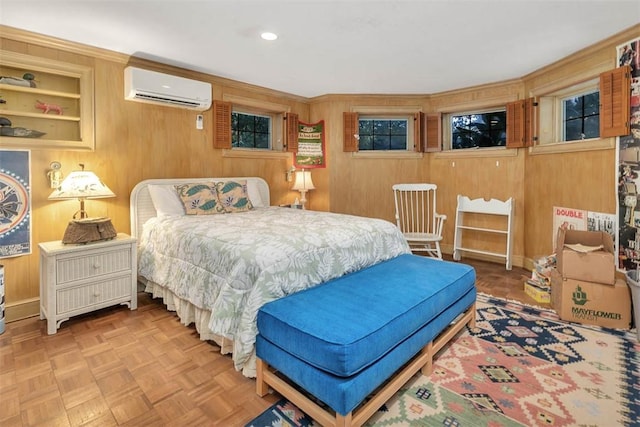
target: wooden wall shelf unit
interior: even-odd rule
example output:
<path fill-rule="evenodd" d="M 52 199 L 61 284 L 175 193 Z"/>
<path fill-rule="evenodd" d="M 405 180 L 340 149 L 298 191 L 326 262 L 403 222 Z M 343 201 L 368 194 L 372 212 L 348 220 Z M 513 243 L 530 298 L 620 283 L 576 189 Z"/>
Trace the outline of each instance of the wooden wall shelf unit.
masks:
<path fill-rule="evenodd" d="M 462 252 L 469 252 L 504 258 L 507 270 L 512 270 L 512 254 L 513 236 L 512 223 L 514 207 L 513 198 L 503 201 L 495 199 L 487 200 L 480 198 L 471 200 L 467 196 L 457 195 L 457 203 L 455 229 L 453 257 L 456 261 L 460 261 Z M 492 233 L 502 235 L 506 241 L 505 252 L 495 252 L 467 247 L 463 246 L 463 232 L 466 230 L 483 233 Z M 465 213 L 485 215 L 492 215 L 503 216 L 506 223 L 505 228 L 498 228 L 477 226 L 473 226 L 465 223 Z"/>
<path fill-rule="evenodd" d="M 34 76 L 35 87 L 31 87 L 0 83 L 0 99 L 5 102 L 0 104 L 0 116 L 10 120 L 12 128 L 18 128 L 18 134 L 22 134 L 19 128 L 45 133 L 39 137 L 17 136 L 9 136 L 13 131 L 5 126 L 0 131 L 0 147 L 90 150 L 95 150 L 94 125 L 94 85 L 93 70 L 88 67 L 6 51 L 0 51 L 0 77 L 12 77 L 21 79 L 27 72 Z M 55 111 L 45 112 L 35 106 L 39 102 L 56 105 L 62 107 L 62 115 Z"/>

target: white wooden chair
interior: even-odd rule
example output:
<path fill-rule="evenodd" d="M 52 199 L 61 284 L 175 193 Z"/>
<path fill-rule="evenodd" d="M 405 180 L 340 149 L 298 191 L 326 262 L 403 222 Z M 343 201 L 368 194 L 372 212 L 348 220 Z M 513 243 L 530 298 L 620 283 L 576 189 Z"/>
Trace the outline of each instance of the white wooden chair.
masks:
<path fill-rule="evenodd" d="M 438 214 L 436 210 L 436 196 L 437 184 L 417 183 L 415 184 L 399 184 L 393 185 L 395 204 L 395 214 L 397 225 L 405 237 L 410 247 L 413 252 L 424 252 L 431 257 L 442 259 L 442 254 L 440 248 L 440 242 L 442 238 L 443 225 L 447 215 Z"/>

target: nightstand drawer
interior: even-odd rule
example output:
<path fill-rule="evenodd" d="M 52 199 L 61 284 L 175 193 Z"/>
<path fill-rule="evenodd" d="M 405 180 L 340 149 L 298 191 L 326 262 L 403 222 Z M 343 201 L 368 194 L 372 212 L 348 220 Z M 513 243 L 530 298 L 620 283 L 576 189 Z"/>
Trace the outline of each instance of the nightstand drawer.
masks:
<path fill-rule="evenodd" d="M 131 270 L 131 245 L 118 247 L 116 250 L 91 253 L 84 256 L 63 257 L 59 257 L 56 264 L 57 278 L 57 286 L 78 280 L 90 278 L 101 275 Z"/>
<path fill-rule="evenodd" d="M 93 284 L 88 286 L 71 287 L 56 291 L 57 313 L 60 315 L 80 309 L 86 309 L 104 302 L 112 301 L 117 299 L 131 297 L 131 277 L 128 275 L 110 280 Z"/>

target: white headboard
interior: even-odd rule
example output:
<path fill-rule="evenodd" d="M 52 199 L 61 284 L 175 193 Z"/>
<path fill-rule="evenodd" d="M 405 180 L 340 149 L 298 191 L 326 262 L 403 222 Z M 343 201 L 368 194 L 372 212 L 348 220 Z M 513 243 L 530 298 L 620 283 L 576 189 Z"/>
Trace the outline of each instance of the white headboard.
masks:
<path fill-rule="evenodd" d="M 139 239 L 143 224 L 149 219 L 158 215 L 152 202 L 148 187 L 151 184 L 170 185 L 190 183 L 220 181 L 237 180 L 243 180 L 252 181 L 257 184 L 258 190 L 265 206 L 270 206 L 270 198 L 269 187 L 267 183 L 264 179 L 257 177 L 222 177 L 218 178 L 176 178 L 150 179 L 142 181 L 133 188 L 130 198 L 130 207 L 131 235 Z"/>

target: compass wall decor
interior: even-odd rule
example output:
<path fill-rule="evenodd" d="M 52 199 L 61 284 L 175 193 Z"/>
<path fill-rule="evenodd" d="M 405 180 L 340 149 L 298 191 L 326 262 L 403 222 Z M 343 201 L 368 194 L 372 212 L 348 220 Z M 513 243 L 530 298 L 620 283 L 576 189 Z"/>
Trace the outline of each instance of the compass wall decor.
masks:
<path fill-rule="evenodd" d="M 0 150 L 0 258 L 31 254 L 31 208 L 30 175 L 30 150 Z"/>

